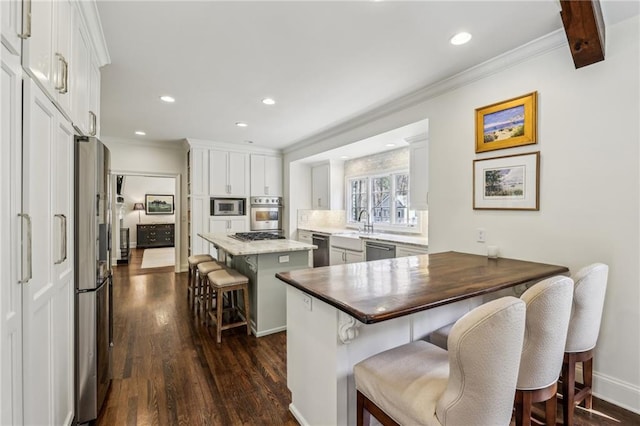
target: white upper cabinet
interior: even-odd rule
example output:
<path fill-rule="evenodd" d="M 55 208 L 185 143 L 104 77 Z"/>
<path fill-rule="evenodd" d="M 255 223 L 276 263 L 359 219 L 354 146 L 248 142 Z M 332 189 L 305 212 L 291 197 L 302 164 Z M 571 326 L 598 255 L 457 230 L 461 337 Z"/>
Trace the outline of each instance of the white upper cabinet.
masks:
<path fill-rule="evenodd" d="M 340 210 L 344 208 L 344 167 L 343 163 L 333 162 L 328 162 L 312 167 L 311 171 L 312 175 L 312 209 L 324 210 L 329 209 Z"/>
<path fill-rule="evenodd" d="M 101 78 L 99 66 L 93 55 L 91 55 L 91 59 L 89 65 L 89 109 L 88 113 L 89 124 L 88 122 L 90 136 L 100 136 L 100 126 L 99 122 L 100 112 L 100 98 Z"/>
<path fill-rule="evenodd" d="M 189 152 L 190 182 L 189 195 L 209 195 L 209 154 L 207 149 L 195 147 L 192 147 Z"/>
<path fill-rule="evenodd" d="M 22 21 L 22 1 L 18 0 L 2 0 L 0 3 L 0 31 L 1 41 L 5 46 L 10 54 L 19 56 L 21 51 Z"/>
<path fill-rule="evenodd" d="M 71 119 L 75 128 L 85 135 L 90 135 L 89 96 L 90 67 L 91 57 L 91 47 L 87 31 L 80 19 L 76 19 L 77 23 L 74 27 L 73 36 L 73 54 L 71 68 L 73 76 L 71 83 Z"/>
<path fill-rule="evenodd" d="M 428 177 L 429 159 L 428 142 L 426 134 L 411 139 L 409 147 L 410 157 L 409 182 L 410 209 L 415 210 L 428 210 Z"/>
<path fill-rule="evenodd" d="M 251 154 L 251 165 L 250 169 L 251 179 L 251 196 L 282 196 L 282 158 L 280 157 L 256 154 Z"/>
<path fill-rule="evenodd" d="M 248 166 L 249 158 L 248 154 L 239 152 L 214 150 L 209 150 L 209 192 L 211 195 L 226 196 L 247 196 L 248 192 Z"/>
<path fill-rule="evenodd" d="M 76 21 L 74 17 L 74 8 L 69 0 L 62 0 L 58 1 L 29 1 L 25 3 L 25 12 L 22 35 L 24 39 L 22 57 L 22 63 L 25 70 L 33 77 L 48 96 L 58 104 L 65 114 L 69 115 L 70 97 L 70 82 L 73 77 L 70 68 L 72 41 L 71 36 Z"/>

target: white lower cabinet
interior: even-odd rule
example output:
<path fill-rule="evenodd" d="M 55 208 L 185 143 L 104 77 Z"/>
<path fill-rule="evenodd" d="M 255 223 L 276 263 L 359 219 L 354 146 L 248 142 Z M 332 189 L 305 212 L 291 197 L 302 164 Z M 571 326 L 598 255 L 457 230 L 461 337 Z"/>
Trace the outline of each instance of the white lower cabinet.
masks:
<path fill-rule="evenodd" d="M 210 218 L 209 229 L 210 233 L 231 235 L 240 232 L 246 232 L 248 228 L 247 224 L 247 220 L 245 216 L 241 217 L 218 216 Z M 217 257 L 217 252 L 213 245 L 209 243 L 209 252 L 212 256 Z"/>
<path fill-rule="evenodd" d="M 348 264 L 353 263 L 366 261 L 365 260 L 364 252 L 334 247 L 331 247 L 330 254 L 330 265 Z"/>
<path fill-rule="evenodd" d="M 73 129 L 53 104 L 30 78 L 24 81 L 23 152 L 23 213 L 28 219 L 23 226 L 24 255 L 23 264 L 28 280 L 22 285 L 23 321 L 23 372 L 23 410 L 25 424 L 69 424 L 73 419 L 74 408 L 73 303 L 74 291 L 73 278 L 73 187 Z"/>
<path fill-rule="evenodd" d="M 404 257 L 418 255 L 427 254 L 429 250 L 425 247 L 423 248 L 416 246 L 410 246 L 396 245 L 396 257 Z"/>
<path fill-rule="evenodd" d="M 0 425 L 18 425 L 23 423 L 22 414 L 22 284 L 23 272 L 20 267 L 21 261 L 20 257 L 21 221 L 26 220 L 21 218 L 21 198 L 22 176 L 21 164 L 22 154 L 21 140 L 22 90 L 22 70 L 19 56 L 8 50 L 4 44 L 0 44 L 0 199 L 0 242 L 0 322 Z M 0 6 L 2 10 L 2 34 L 11 29 L 5 26 L 9 17 L 5 14 L 10 7 L 17 7 L 17 2 L 4 2 Z"/>

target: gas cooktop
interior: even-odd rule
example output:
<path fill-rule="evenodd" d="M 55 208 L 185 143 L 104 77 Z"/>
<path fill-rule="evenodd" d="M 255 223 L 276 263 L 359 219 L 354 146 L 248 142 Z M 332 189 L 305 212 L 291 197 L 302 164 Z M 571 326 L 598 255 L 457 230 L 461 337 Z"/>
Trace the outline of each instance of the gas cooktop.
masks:
<path fill-rule="evenodd" d="M 285 237 L 276 232 L 243 232 L 241 233 L 237 233 L 233 235 L 230 235 L 230 237 L 237 239 L 241 241 L 251 241 L 268 240 L 281 239 L 285 239 Z"/>

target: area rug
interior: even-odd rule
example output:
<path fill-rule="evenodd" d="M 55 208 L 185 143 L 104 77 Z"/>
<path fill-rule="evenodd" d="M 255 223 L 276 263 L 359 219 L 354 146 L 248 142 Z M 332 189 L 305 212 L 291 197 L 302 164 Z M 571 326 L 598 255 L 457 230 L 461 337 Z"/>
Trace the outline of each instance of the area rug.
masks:
<path fill-rule="evenodd" d="M 165 248 L 161 248 L 145 249 L 143 253 L 143 257 L 142 261 L 141 268 L 151 268 L 171 266 L 175 265 L 175 251 L 174 247 L 169 247 Z"/>

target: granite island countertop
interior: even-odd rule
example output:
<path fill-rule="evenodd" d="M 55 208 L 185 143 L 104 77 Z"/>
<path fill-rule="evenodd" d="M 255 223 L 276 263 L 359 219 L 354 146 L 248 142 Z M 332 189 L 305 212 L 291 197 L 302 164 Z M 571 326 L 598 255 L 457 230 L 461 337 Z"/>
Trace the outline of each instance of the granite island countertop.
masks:
<path fill-rule="evenodd" d="M 238 256 L 252 255 L 270 253 L 281 253 L 301 251 L 308 251 L 317 248 L 317 246 L 310 244 L 288 239 L 252 241 L 245 242 L 232 238 L 228 235 L 224 234 L 204 233 L 200 233 L 197 235 L 231 255 Z"/>

